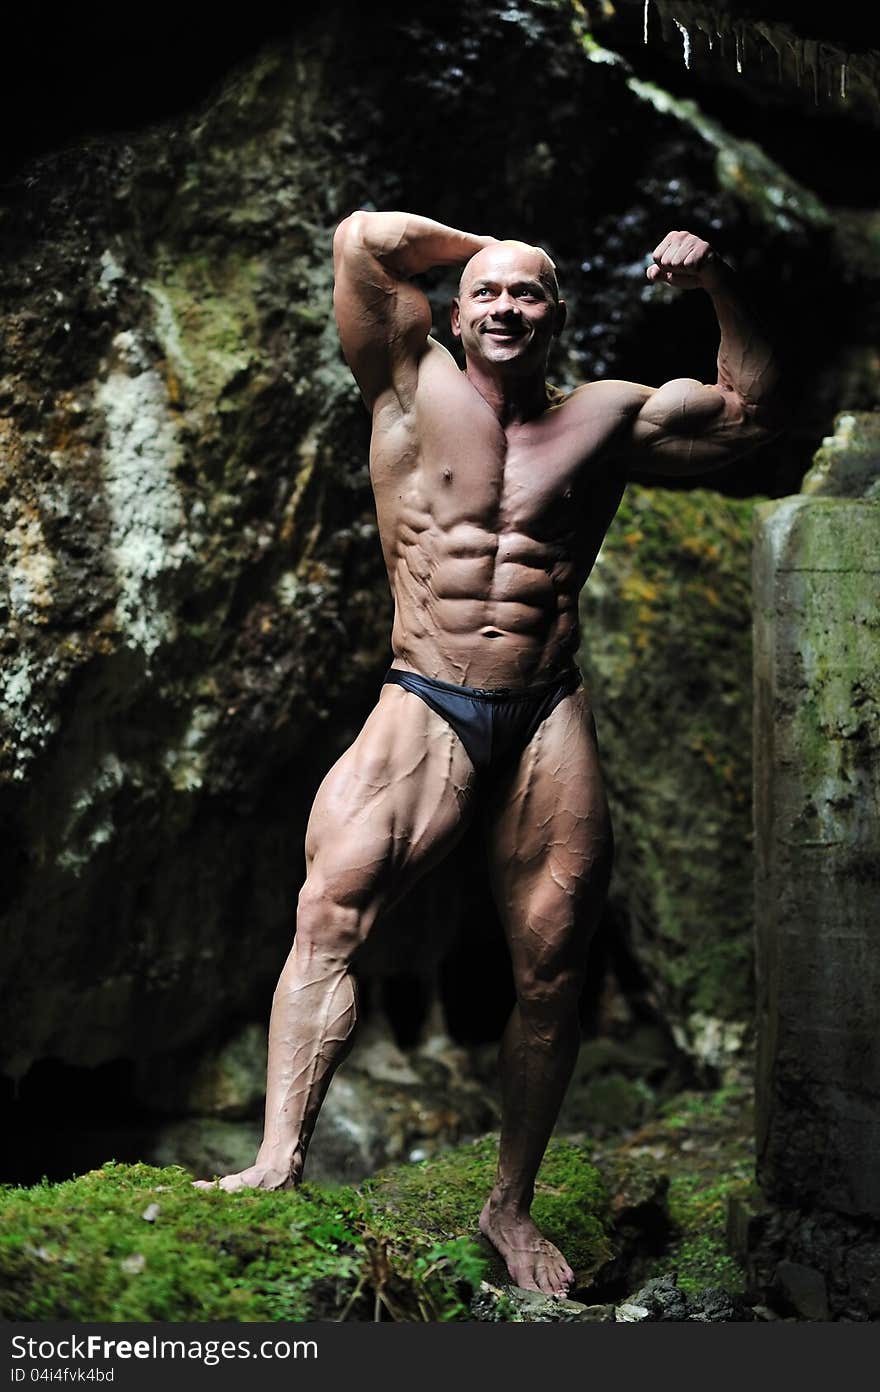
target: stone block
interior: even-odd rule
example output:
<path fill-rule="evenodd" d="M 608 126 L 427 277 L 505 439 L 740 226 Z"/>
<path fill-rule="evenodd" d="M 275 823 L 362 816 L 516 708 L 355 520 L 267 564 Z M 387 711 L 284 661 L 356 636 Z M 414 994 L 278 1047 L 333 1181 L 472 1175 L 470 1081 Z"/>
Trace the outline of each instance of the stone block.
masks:
<path fill-rule="evenodd" d="M 756 1147 L 758 1177 L 768 1197 L 783 1203 L 816 1204 L 846 1214 L 880 1215 L 880 1033 L 877 1029 L 877 1003 L 880 998 L 880 529 L 880 502 L 801 495 L 762 505 L 756 510 L 754 564 L 754 748 L 755 896 L 758 1020 Z"/>

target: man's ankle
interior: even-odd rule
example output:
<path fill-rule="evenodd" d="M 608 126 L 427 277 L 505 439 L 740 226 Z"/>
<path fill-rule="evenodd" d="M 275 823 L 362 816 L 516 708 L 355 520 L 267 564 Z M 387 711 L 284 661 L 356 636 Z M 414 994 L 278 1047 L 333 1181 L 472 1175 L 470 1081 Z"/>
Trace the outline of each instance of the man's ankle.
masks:
<path fill-rule="evenodd" d="M 488 1203 L 491 1210 L 497 1213 L 501 1212 L 519 1217 L 529 1217 L 534 1188 L 530 1187 L 525 1193 L 521 1186 L 507 1186 L 496 1183 L 489 1196 Z"/>

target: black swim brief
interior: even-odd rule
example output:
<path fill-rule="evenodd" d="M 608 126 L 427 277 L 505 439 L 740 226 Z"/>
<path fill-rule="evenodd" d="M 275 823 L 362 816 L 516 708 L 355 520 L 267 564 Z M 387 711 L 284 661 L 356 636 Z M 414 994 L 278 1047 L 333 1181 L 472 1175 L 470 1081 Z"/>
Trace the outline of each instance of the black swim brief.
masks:
<path fill-rule="evenodd" d="M 390 668 L 383 681 L 397 684 L 420 697 L 428 706 L 443 717 L 460 738 L 475 768 L 480 771 L 496 768 L 519 753 L 529 742 L 540 724 L 563 698 L 581 684 L 581 674 L 574 668 L 549 683 L 535 684 L 527 688 L 474 688 L 425 677 L 416 673 Z"/>

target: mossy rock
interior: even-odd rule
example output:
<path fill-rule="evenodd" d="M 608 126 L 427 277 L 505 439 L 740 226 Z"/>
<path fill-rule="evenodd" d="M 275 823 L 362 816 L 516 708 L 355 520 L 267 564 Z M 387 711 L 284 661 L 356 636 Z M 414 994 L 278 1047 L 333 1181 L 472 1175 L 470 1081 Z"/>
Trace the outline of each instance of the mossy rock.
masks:
<path fill-rule="evenodd" d="M 0 1317 L 9 1320 L 250 1321 L 334 1318 L 343 1308 L 365 1267 L 364 1241 L 357 1228 L 363 1214 L 354 1190 L 320 1191 L 306 1185 L 296 1192 L 227 1194 L 194 1192 L 189 1175 L 181 1168 L 110 1164 L 64 1183 L 4 1190 L 0 1196 Z"/>
<path fill-rule="evenodd" d="M 728 1244 L 728 1214 L 731 1200 L 743 1200 L 755 1194 L 753 1093 L 750 1085 L 733 1084 L 711 1092 L 686 1091 L 665 1103 L 658 1118 L 638 1134 L 639 1144 L 664 1149 L 662 1164 L 669 1177 L 666 1201 L 671 1229 L 664 1251 L 645 1272 L 648 1277 L 659 1277 L 674 1270 L 681 1292 L 695 1295 L 708 1286 L 719 1287 L 734 1296 L 744 1293 L 748 1284 L 746 1272 Z"/>
<path fill-rule="evenodd" d="M 395 1244 L 399 1233 L 437 1242 L 464 1236 L 476 1239 L 489 1267 L 489 1279 L 504 1284 L 510 1281 L 505 1268 L 488 1242 L 479 1235 L 478 1217 L 496 1177 L 498 1137 L 490 1134 L 431 1160 L 383 1171 L 365 1186 L 374 1229 Z M 562 1249 L 575 1274 L 577 1287 L 586 1286 L 611 1255 L 607 1193 L 599 1174 L 582 1147 L 570 1142 L 550 1141 L 537 1179 L 532 1214 L 541 1231 Z"/>
<path fill-rule="evenodd" d="M 112 1163 L 63 1183 L 0 1189 L 0 1318 L 8 1320 L 169 1321 L 287 1321 L 389 1318 L 413 1322 L 469 1319 L 469 1304 L 482 1279 L 509 1280 L 498 1259 L 478 1233 L 477 1217 L 493 1180 L 498 1139 L 489 1137 L 426 1162 L 387 1170 L 359 1191 L 352 1188 L 325 1189 L 310 1185 L 281 1193 L 196 1191 L 183 1168 Z M 540 1226 L 564 1248 L 580 1280 L 585 1279 L 608 1257 L 607 1198 L 597 1173 L 576 1145 L 553 1144 L 541 1169 L 533 1212 Z"/>

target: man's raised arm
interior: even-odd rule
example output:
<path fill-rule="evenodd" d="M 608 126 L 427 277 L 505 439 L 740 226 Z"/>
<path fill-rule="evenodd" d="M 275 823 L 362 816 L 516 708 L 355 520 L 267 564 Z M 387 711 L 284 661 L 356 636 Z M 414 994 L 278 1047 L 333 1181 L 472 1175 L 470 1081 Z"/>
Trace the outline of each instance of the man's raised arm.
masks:
<path fill-rule="evenodd" d="M 415 385 L 417 362 L 425 350 L 431 325 L 431 310 L 425 294 L 407 279 L 436 265 L 462 263 L 497 239 L 466 233 L 423 217 L 402 212 L 356 212 L 341 221 L 334 236 L 334 307 L 343 352 L 370 409 L 389 389 L 395 391 L 405 410 Z"/>
<path fill-rule="evenodd" d="M 637 473 L 680 476 L 720 467 L 779 433 L 778 366 L 769 339 L 747 302 L 734 271 L 704 241 L 689 232 L 670 232 L 655 250 L 646 276 L 652 281 L 662 280 L 680 289 L 703 289 L 711 296 L 720 329 L 716 384 L 705 384 L 685 378 L 671 380 L 658 388 L 634 387 L 639 395 L 629 399 L 633 429 L 623 457 Z"/>

